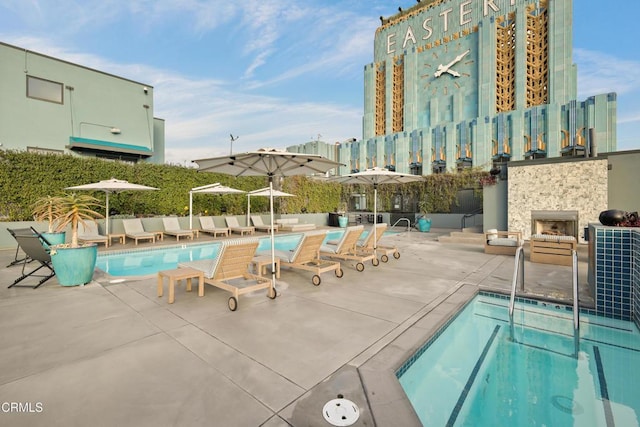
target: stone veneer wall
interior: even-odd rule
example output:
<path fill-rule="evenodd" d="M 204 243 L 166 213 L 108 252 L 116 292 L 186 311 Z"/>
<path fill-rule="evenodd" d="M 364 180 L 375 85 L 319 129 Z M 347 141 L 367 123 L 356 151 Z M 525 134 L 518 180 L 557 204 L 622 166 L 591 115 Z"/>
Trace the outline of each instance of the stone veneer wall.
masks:
<path fill-rule="evenodd" d="M 508 227 L 510 231 L 522 231 L 524 239 L 529 239 L 531 234 L 531 210 L 573 210 L 578 211 L 579 219 L 579 242 L 585 243 L 582 231 L 590 222 L 598 221 L 599 213 L 608 209 L 608 160 L 595 158 L 561 163 L 556 162 L 525 165 L 515 165 L 509 164 L 508 173 Z"/>

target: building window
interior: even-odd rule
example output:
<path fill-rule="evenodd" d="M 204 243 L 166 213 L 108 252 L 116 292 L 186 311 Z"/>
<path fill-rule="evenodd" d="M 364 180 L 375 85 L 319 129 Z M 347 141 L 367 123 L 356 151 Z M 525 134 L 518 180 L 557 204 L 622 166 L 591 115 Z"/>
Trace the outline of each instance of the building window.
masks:
<path fill-rule="evenodd" d="M 63 84 L 61 83 L 46 80 L 31 76 L 27 76 L 27 97 L 60 104 L 63 104 Z"/>

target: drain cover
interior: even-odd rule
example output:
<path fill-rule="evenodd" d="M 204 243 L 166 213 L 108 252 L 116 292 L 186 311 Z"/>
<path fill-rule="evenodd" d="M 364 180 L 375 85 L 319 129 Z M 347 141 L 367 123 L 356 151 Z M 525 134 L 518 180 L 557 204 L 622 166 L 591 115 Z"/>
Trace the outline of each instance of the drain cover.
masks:
<path fill-rule="evenodd" d="M 323 415 L 326 421 L 335 426 L 349 426 L 355 423 L 359 417 L 359 408 L 355 403 L 347 399 L 339 398 L 338 399 L 334 399 L 326 403 L 323 408 Z"/>

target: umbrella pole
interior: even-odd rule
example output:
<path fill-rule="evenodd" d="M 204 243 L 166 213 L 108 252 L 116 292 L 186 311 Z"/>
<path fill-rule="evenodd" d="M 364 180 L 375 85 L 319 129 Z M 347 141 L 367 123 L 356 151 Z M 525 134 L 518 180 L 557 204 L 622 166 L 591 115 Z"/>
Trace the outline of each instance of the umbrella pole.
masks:
<path fill-rule="evenodd" d="M 193 230 L 192 211 L 192 203 L 193 205 L 192 199 L 193 193 L 191 190 L 189 193 L 189 229 Z"/>
<path fill-rule="evenodd" d="M 376 228 L 377 220 L 377 183 L 374 183 L 374 220 L 373 224 L 374 224 L 373 228 L 374 236 L 374 256 L 376 260 L 377 258 L 377 226 Z"/>
<path fill-rule="evenodd" d="M 109 235 L 109 192 L 106 192 L 106 204 L 105 202 L 106 208 L 106 215 L 105 226 L 107 238 Z"/>
<path fill-rule="evenodd" d="M 248 201 L 247 204 L 247 213 L 246 220 L 247 226 L 250 226 L 250 194 L 247 194 Z"/>
<path fill-rule="evenodd" d="M 271 255 L 272 261 L 271 265 L 272 279 L 272 284 L 275 293 L 276 276 L 275 255 L 274 217 L 273 204 L 273 177 L 269 175 L 269 181 L 270 203 L 270 223 L 271 245 Z"/>

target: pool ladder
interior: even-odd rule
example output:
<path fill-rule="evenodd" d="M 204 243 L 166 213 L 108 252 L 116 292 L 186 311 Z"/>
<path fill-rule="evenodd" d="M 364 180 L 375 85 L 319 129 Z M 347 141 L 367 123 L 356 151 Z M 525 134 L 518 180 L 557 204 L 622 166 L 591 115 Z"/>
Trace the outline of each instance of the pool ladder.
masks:
<path fill-rule="evenodd" d="M 411 223 L 409 219 L 404 217 L 399 219 L 390 227 L 391 229 L 394 227 L 399 223 L 403 221 L 406 221 L 407 223 L 407 231 L 411 231 Z"/>
<path fill-rule="evenodd" d="M 515 260 L 514 273 L 512 283 L 512 288 L 510 297 L 509 312 L 511 340 L 514 340 L 514 327 L 513 314 L 515 305 L 516 289 L 517 285 L 520 284 L 520 291 L 524 292 L 524 250 L 521 245 L 516 251 Z M 578 358 L 579 350 L 579 306 L 578 283 L 578 258 L 576 250 L 572 250 L 572 280 L 573 302 L 573 318 L 574 340 L 574 357 Z"/>

